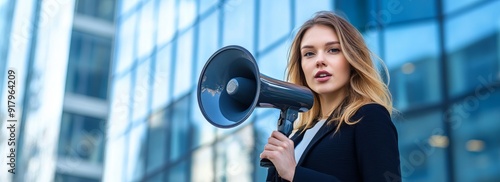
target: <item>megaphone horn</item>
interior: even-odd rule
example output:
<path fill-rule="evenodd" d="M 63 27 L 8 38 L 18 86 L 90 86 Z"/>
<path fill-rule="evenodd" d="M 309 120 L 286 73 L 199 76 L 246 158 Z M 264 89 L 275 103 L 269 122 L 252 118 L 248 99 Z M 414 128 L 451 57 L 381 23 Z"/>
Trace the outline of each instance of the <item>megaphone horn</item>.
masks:
<path fill-rule="evenodd" d="M 288 137 L 293 129 L 293 123 L 297 117 L 299 112 L 304 112 L 309 110 L 313 105 L 314 100 L 312 91 L 306 87 L 297 85 L 272 78 L 260 73 L 256 61 L 250 52 L 241 46 L 231 45 L 222 48 L 215 52 L 208 60 L 200 74 L 197 91 L 198 104 L 203 115 L 212 125 L 222 128 L 229 128 L 234 127 L 240 124 L 248 118 L 256 107 L 280 109 L 281 113 L 278 122 L 278 130 Z M 261 165 L 266 166 L 273 165 L 268 162 L 261 163 Z"/>

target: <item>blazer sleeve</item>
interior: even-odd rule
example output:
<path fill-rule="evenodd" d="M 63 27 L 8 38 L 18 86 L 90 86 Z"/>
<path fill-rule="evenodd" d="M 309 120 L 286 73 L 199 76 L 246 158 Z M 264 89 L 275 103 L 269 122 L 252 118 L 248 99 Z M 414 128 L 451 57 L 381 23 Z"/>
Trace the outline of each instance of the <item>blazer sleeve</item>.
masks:
<path fill-rule="evenodd" d="M 400 160 L 399 155 L 397 131 L 391 120 L 389 113 L 383 106 L 376 104 L 370 104 L 361 107 L 357 114 L 361 120 L 356 124 L 355 135 L 355 142 L 358 166 L 360 166 L 360 170 L 362 177 L 362 181 L 401 181 Z"/>
<path fill-rule="evenodd" d="M 335 177 L 331 175 L 326 174 L 313 170 L 304 167 L 298 166 L 295 169 L 295 174 L 293 178 L 293 181 L 296 182 L 308 182 L 312 181 L 331 182 L 340 182 L 340 180 Z"/>

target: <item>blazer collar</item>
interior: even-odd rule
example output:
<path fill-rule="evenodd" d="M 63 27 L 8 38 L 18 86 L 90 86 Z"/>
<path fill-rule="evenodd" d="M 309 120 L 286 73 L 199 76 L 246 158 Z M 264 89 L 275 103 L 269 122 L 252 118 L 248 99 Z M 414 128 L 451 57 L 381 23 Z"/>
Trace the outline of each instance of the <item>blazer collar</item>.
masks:
<path fill-rule="evenodd" d="M 328 124 L 327 122 L 323 124 L 323 125 L 313 138 L 304 151 L 297 164 L 297 166 L 300 166 L 308 154 L 308 153 L 312 147 L 316 145 L 320 140 L 332 132 L 333 132 L 336 126 L 336 124 Z M 300 131 L 297 131 L 291 138 L 291 139 L 294 143 L 294 147 L 296 147 L 298 143 L 300 143 L 303 138 L 304 134 L 305 133 L 300 133 Z"/>

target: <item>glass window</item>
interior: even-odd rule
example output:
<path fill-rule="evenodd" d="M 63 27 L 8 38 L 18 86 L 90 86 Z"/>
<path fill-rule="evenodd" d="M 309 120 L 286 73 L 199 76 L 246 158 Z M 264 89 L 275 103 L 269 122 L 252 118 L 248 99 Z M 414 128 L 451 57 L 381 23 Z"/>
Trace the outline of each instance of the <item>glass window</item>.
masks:
<path fill-rule="evenodd" d="M 206 120 L 202 114 L 198 104 L 197 96 L 197 92 L 192 92 L 189 97 L 191 97 L 191 103 L 190 108 L 191 112 L 190 115 L 190 120 L 192 121 L 193 125 L 193 130 L 196 130 L 193 134 L 193 146 L 196 147 L 206 145 L 212 143 L 215 139 L 215 137 L 216 127 L 211 124 Z"/>
<path fill-rule="evenodd" d="M 58 156 L 85 161 L 90 163 L 103 164 L 104 140 L 106 135 L 104 125 L 105 125 L 105 121 L 101 119 L 65 112 L 63 112 L 62 116 L 58 149 Z"/>
<path fill-rule="evenodd" d="M 107 98 L 107 92 L 109 73 L 109 68 L 111 57 L 111 39 L 100 37 L 94 35 L 90 35 L 77 31 L 73 31 L 70 49 L 66 82 L 66 92 L 74 93 L 105 99 Z"/>
<path fill-rule="evenodd" d="M 157 109 L 165 107 L 169 100 L 171 95 L 171 90 L 170 86 L 172 75 L 171 66 L 172 62 L 172 48 L 171 44 L 166 45 L 168 46 L 162 48 L 157 52 L 156 57 L 154 69 L 154 76 L 152 82 L 153 97 L 152 102 L 152 110 L 157 110 Z"/>
<path fill-rule="evenodd" d="M 286 68 L 287 64 L 287 58 L 288 53 L 289 45 L 284 42 L 280 43 L 282 44 L 276 45 L 279 46 L 272 50 L 272 52 L 268 52 L 267 54 L 261 56 L 258 61 L 259 69 L 260 73 L 279 80 L 283 80 L 286 78 L 285 73 Z"/>
<path fill-rule="evenodd" d="M 162 182 L 166 181 L 165 178 L 166 174 L 168 174 L 168 171 L 164 171 L 158 174 L 155 174 L 155 175 L 151 177 L 146 179 L 147 180 L 142 180 L 140 181 L 155 182 Z"/>
<path fill-rule="evenodd" d="M 228 137 L 224 137 L 224 139 L 216 144 L 217 150 L 216 159 L 216 181 L 223 179 L 236 182 L 243 181 L 252 181 L 252 173 L 254 168 L 252 160 L 257 160 L 260 158 L 251 156 L 254 151 L 254 140 L 253 129 L 252 125 L 248 125 L 237 132 Z"/>
<path fill-rule="evenodd" d="M 212 146 L 208 146 L 210 147 L 202 147 L 193 152 L 192 158 L 191 175 L 191 180 L 194 181 L 215 181 L 214 178 L 214 161 L 213 163 L 214 155 L 214 151 Z"/>
<path fill-rule="evenodd" d="M 123 14 L 130 11 L 136 7 L 137 7 L 139 3 L 142 0 L 126 0 L 124 1 L 119 1 L 121 5 L 120 10 L 120 14 Z M 81 1 L 87 1 L 85 0 L 78 0 Z"/>
<path fill-rule="evenodd" d="M 284 37 L 288 37 L 291 30 L 291 20 L 290 22 L 291 14 L 291 10 L 290 1 L 286 0 L 275 0 L 271 1 L 260 1 L 259 20 L 259 46 L 259 52 L 267 48 L 272 44 L 280 40 Z M 279 11 L 275 11 L 277 7 L 279 7 Z M 249 14 L 244 16 L 250 16 Z"/>
<path fill-rule="evenodd" d="M 437 2 L 433 0 L 404 1 L 394 0 L 382 0 L 380 9 L 376 12 L 374 11 L 370 11 L 371 18 L 376 20 L 380 23 L 385 25 L 399 22 L 435 17 L 437 13 L 436 6 Z"/>
<path fill-rule="evenodd" d="M 110 137 L 115 137 L 122 134 L 128 126 L 128 125 L 131 120 L 131 114 L 132 106 L 130 100 L 131 79 L 130 72 L 121 78 L 115 78 L 114 83 L 112 87 L 110 105 L 109 122 L 107 128 Z"/>
<path fill-rule="evenodd" d="M 12 14 L 13 12 L 15 1 L 0 0 L 0 66 L 4 68 L 5 68 L 6 65 L 7 55 L 9 48 L 10 33 L 12 28 L 12 18 L 13 20 Z M 0 75 L 0 80 L 4 81 L 3 80 L 4 75 L 2 75 L 1 77 Z M 1 87 L 0 85 L 0 90 L 2 90 L 3 84 Z M 3 68 L 1 71 L 4 72 Z M 15 39 L 12 40 L 15 41 Z"/>
<path fill-rule="evenodd" d="M 167 156 L 166 151 L 168 143 L 167 141 L 168 129 L 167 131 L 168 126 L 167 119 L 165 113 L 165 109 L 155 113 L 150 117 L 148 125 L 148 129 L 147 154 L 146 171 L 148 174 L 152 172 L 167 162 L 165 158 Z"/>
<path fill-rule="evenodd" d="M 438 57 L 438 43 L 437 26 L 435 22 L 425 22 L 407 26 L 397 27 L 391 27 L 386 30 L 385 35 L 385 61 L 390 72 L 391 80 L 389 86 L 394 99 L 394 104 L 399 110 L 403 110 L 420 105 L 434 103 L 438 102 L 441 98 L 441 86 L 439 66 Z M 426 35 L 425 40 L 415 35 Z"/>
<path fill-rule="evenodd" d="M 313 17 L 316 12 L 326 10 L 331 10 L 333 9 L 333 5 L 331 0 L 317 0 L 313 2 L 315 3 L 311 3 L 311 1 L 295 0 L 295 11 L 294 9 L 295 17 L 295 25 L 293 29 L 294 30 L 298 30 L 301 25 L 307 20 Z M 295 36 L 295 32 L 292 36 L 291 37 Z"/>
<path fill-rule="evenodd" d="M 490 87 L 479 87 L 477 92 L 469 96 L 454 104 L 452 108 L 446 113 L 450 119 L 450 123 L 452 127 L 452 134 L 454 156 L 456 169 L 455 173 L 457 181 L 500 181 L 500 177 L 497 172 L 500 171 L 500 157 L 499 159 L 500 144 L 498 140 L 500 137 L 500 122 L 497 121 L 500 116 L 500 102 L 500 93 L 498 88 Z M 500 85 L 500 80 L 495 83 Z"/>
<path fill-rule="evenodd" d="M 193 136 L 192 132 L 192 127 L 190 122 L 185 119 L 190 117 L 188 115 L 189 96 L 186 96 L 175 102 L 173 104 L 171 108 L 169 108 L 169 117 L 168 117 L 170 129 L 169 133 L 170 137 L 169 145 L 170 155 L 170 160 L 172 161 L 177 160 L 182 157 L 186 155 L 192 146 Z"/>
<path fill-rule="evenodd" d="M 472 5 L 487 1 L 489 0 L 444 0 L 443 3 L 444 4 L 443 7 L 446 14 L 448 14 L 456 11 L 462 9 L 470 9 L 469 7 Z M 491 0 L 490 2 L 492 2 Z"/>
<path fill-rule="evenodd" d="M 165 181 L 191 181 L 189 171 L 191 167 L 189 161 L 190 163 L 190 159 L 188 158 L 176 164 L 172 166 L 171 165 L 171 169 L 169 169 L 168 175 L 168 179 Z"/>
<path fill-rule="evenodd" d="M 133 122 L 139 121 L 143 121 L 150 108 L 149 103 L 151 92 L 150 81 L 151 73 L 150 69 L 151 65 L 150 59 L 148 59 L 142 63 L 133 71 L 136 71 L 135 78 L 134 94 L 132 98 L 133 108 L 133 117 L 132 115 Z"/>
<path fill-rule="evenodd" d="M 267 112 L 260 114 L 256 117 L 255 122 L 253 125 L 255 134 L 255 138 L 253 138 L 255 143 L 254 148 L 255 155 L 254 157 L 255 161 L 250 161 L 255 167 L 256 178 L 255 181 L 265 181 L 267 176 L 267 168 L 260 167 L 260 159 L 259 154 L 264 150 L 264 146 L 268 143 L 268 139 L 271 135 L 272 131 L 277 130 L 277 123 L 280 113 L 278 109 L 258 109 L 261 111 L 267 111 Z"/>
<path fill-rule="evenodd" d="M 134 13 L 133 15 L 127 18 L 122 22 L 117 26 L 119 26 L 116 44 L 116 53 L 115 51 L 116 56 L 114 66 L 114 74 L 120 73 L 130 68 L 135 58 L 134 56 L 135 46 L 135 36 L 137 13 Z"/>
<path fill-rule="evenodd" d="M 366 27 L 369 28 L 364 30 L 366 30 L 363 34 L 364 39 L 366 44 L 372 53 L 376 55 L 377 57 L 381 58 L 383 57 L 381 45 L 381 38 L 380 40 L 381 35 L 381 31 L 378 31 L 376 27 L 369 27 L 371 28 Z M 376 58 L 372 57 L 373 60 L 375 64 L 378 64 Z M 383 60 L 384 62 L 385 65 L 385 60 Z"/>
<path fill-rule="evenodd" d="M 108 143 L 105 157 L 106 157 L 104 168 L 104 172 L 103 181 L 127 181 L 122 177 L 126 176 L 124 174 L 126 158 L 125 153 L 129 149 L 125 148 L 126 136 L 123 135 L 118 137 L 107 137 L 107 143 Z"/>
<path fill-rule="evenodd" d="M 254 20 L 255 17 L 254 12 L 254 1 L 236 1 L 230 5 L 224 6 L 223 11 L 223 26 L 224 26 L 222 31 L 223 39 L 222 46 L 231 45 L 239 45 L 246 48 L 251 52 L 253 52 L 254 38 L 254 33 L 255 29 Z"/>
<path fill-rule="evenodd" d="M 155 11 L 155 1 L 153 0 L 149 0 L 149 1 L 145 3 L 142 7 L 138 29 L 138 31 L 137 58 L 141 59 L 146 56 L 148 57 L 152 50 L 154 46 L 154 42 L 153 39 L 155 32 L 156 27 L 155 24 L 155 17 L 154 19 Z"/>
<path fill-rule="evenodd" d="M 174 0 L 160 0 L 158 13 L 157 32 L 157 46 L 161 46 L 167 43 L 168 42 L 170 42 L 173 37 L 176 30 L 176 26 L 175 24 L 177 15 L 176 1 Z"/>
<path fill-rule="evenodd" d="M 178 26 L 177 30 L 182 30 L 187 28 L 193 24 L 195 19 L 196 19 L 197 14 L 196 13 L 196 1 L 194 0 L 184 0 L 179 2 L 179 7 L 178 5 L 179 10 L 178 19 Z"/>
<path fill-rule="evenodd" d="M 88 177 L 84 177 L 71 175 L 66 174 L 56 173 L 54 181 L 57 182 L 65 182 L 69 181 L 74 182 L 97 182 L 101 181 L 101 180 L 89 178 Z"/>
<path fill-rule="evenodd" d="M 175 73 L 174 80 L 173 95 L 175 99 L 187 93 L 192 87 L 195 82 L 193 77 L 192 79 L 192 75 L 193 67 L 192 69 L 193 59 L 193 54 L 192 56 L 193 48 L 193 29 L 190 30 L 181 35 L 177 41 L 177 49 L 175 61 Z"/>
<path fill-rule="evenodd" d="M 220 47 L 218 47 L 219 39 L 218 35 L 220 30 L 218 24 L 219 20 L 219 13 L 213 13 L 206 18 L 198 25 L 199 29 L 198 34 L 199 32 L 197 47 L 198 53 L 196 70 L 197 76 L 199 76 L 204 66 L 208 60 Z"/>
<path fill-rule="evenodd" d="M 219 0 L 202 0 L 198 2 L 196 2 L 200 4 L 199 7 L 200 7 L 199 14 L 205 14 L 208 10 L 213 8 L 217 8 L 218 2 L 219 4 Z M 237 0 L 232 0 L 234 1 L 224 1 L 227 3 L 225 4 L 232 3 Z"/>
<path fill-rule="evenodd" d="M 115 0 L 78 0 L 76 4 L 76 13 L 82 14 L 105 20 L 111 22 L 115 21 L 114 20 L 115 6 Z"/>
<path fill-rule="evenodd" d="M 441 112 L 421 113 L 417 116 L 403 116 L 406 118 L 398 118 L 394 120 L 398 132 L 400 153 L 401 169 L 403 181 L 446 181 L 447 179 L 446 157 L 446 153 L 445 149 L 448 144 L 448 140 L 445 135 L 442 117 Z"/>
<path fill-rule="evenodd" d="M 479 85 L 488 84 L 500 79 L 500 56 L 499 52 L 500 48 L 500 35 L 499 37 L 500 27 L 498 23 L 491 23 L 491 20 L 500 19 L 500 14 L 497 12 L 500 7 L 500 0 L 490 6 L 486 6 L 478 8 L 473 11 L 467 13 L 453 18 L 446 22 L 445 26 L 446 34 L 446 49 L 448 56 L 447 64 L 450 71 L 448 72 L 450 91 L 450 96 L 457 96 L 473 90 Z"/>
<path fill-rule="evenodd" d="M 350 1 L 336 1 L 335 10 L 336 8 L 337 13 L 344 17 L 360 31 L 364 31 L 364 28 L 367 26 L 369 17 L 369 12 L 373 12 L 374 13 L 373 9 L 375 9 L 375 5 L 373 1 L 359 0 L 352 0 Z"/>
<path fill-rule="evenodd" d="M 124 152 L 128 154 L 127 159 L 127 166 L 125 174 L 127 175 L 127 180 L 123 181 L 139 181 L 144 175 L 145 170 L 146 146 L 146 142 L 147 122 L 141 122 L 140 124 L 136 125 L 130 130 L 128 148 L 126 152 Z"/>

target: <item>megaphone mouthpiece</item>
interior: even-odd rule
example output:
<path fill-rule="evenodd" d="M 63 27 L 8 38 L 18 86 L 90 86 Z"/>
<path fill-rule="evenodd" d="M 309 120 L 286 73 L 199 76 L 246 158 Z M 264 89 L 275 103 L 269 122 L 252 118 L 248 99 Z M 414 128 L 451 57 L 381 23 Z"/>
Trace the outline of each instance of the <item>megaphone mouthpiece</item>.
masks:
<path fill-rule="evenodd" d="M 230 80 L 227 84 L 226 89 L 227 92 L 230 96 L 243 104 L 250 105 L 253 101 L 255 96 L 256 90 L 255 86 L 256 84 L 254 80 L 249 79 L 241 77 L 235 77 Z"/>

